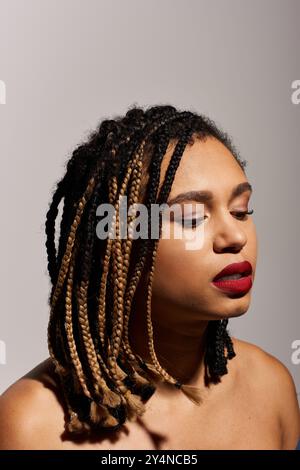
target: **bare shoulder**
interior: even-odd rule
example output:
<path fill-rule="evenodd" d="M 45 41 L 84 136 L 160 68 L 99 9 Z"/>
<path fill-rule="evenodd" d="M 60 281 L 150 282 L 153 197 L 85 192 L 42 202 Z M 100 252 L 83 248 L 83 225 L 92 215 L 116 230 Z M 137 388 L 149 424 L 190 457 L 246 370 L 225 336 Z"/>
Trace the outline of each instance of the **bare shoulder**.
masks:
<path fill-rule="evenodd" d="M 52 361 L 48 358 L 15 382 L 0 396 L 0 450 L 75 450 L 88 449 L 106 450 L 107 446 L 111 447 L 119 438 L 119 433 L 112 431 L 98 431 L 91 435 L 75 436 L 66 431 L 65 426 L 66 419 L 68 415 L 62 395 L 62 391 L 59 379 L 55 372 Z"/>
<path fill-rule="evenodd" d="M 232 338 L 235 351 L 240 360 L 239 365 L 245 373 L 244 375 L 252 384 L 259 396 L 266 398 L 270 407 L 273 407 L 275 413 L 278 413 L 282 431 L 282 449 L 295 449 L 297 443 L 300 438 L 300 415 L 299 406 L 295 384 L 292 376 L 288 368 L 278 359 L 258 346 L 254 344 L 234 338 Z"/>
<path fill-rule="evenodd" d="M 55 381 L 51 361 L 47 359 L 11 385 L 0 397 L 0 450 L 24 450 L 49 448 L 51 441 L 54 446 L 59 443 L 59 437 L 58 428 L 63 431 L 64 421 L 63 405 L 60 400 L 56 382 Z M 55 445 L 55 439 L 58 439 Z"/>

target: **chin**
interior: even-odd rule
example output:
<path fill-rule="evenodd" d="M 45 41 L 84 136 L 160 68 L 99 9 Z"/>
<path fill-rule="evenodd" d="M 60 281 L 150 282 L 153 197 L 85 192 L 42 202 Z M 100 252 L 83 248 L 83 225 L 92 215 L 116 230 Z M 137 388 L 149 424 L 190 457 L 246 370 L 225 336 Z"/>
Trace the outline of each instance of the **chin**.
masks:
<path fill-rule="evenodd" d="M 228 296 L 220 306 L 219 304 L 217 309 L 216 307 L 215 312 L 219 312 L 217 313 L 218 319 L 239 317 L 243 315 L 248 311 L 250 304 L 250 294 L 244 295 L 242 296 Z"/>
<path fill-rule="evenodd" d="M 246 314 L 248 310 L 248 309 L 246 310 L 235 312 L 234 313 L 229 315 L 228 318 L 233 318 L 242 316 Z"/>
<path fill-rule="evenodd" d="M 243 299 L 240 298 L 240 299 L 235 298 L 234 301 L 235 301 L 235 305 L 231 305 L 231 307 L 228 307 L 227 312 L 227 316 L 228 318 L 233 317 L 238 317 L 243 315 L 248 311 L 250 304 L 249 300 Z"/>

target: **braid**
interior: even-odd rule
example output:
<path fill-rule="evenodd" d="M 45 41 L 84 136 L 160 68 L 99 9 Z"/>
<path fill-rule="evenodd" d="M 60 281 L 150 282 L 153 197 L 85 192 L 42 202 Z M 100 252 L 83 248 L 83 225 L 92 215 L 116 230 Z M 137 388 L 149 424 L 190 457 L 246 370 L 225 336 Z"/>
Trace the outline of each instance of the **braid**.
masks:
<path fill-rule="evenodd" d="M 153 330 L 151 318 L 151 304 L 152 286 L 154 274 L 154 267 L 157 250 L 158 240 L 156 240 L 152 254 L 152 259 L 149 279 L 147 291 L 147 328 L 149 337 L 148 342 L 150 354 L 157 371 L 161 374 L 163 378 L 171 383 L 175 384 L 177 381 L 164 370 L 159 363 L 155 353 L 153 337 Z M 164 202 L 170 193 L 171 187 L 173 181 L 184 150 L 187 142 L 192 133 L 192 129 L 188 128 L 178 142 L 176 146 L 167 170 L 166 176 L 158 198 L 159 203 Z M 161 217 L 160 219 L 160 229 L 161 227 Z"/>
<path fill-rule="evenodd" d="M 145 239 L 139 248 L 138 258 L 125 298 L 124 331 L 124 349 L 129 360 L 136 361 L 136 358 L 130 347 L 128 336 L 128 328 L 132 301 L 139 279 L 141 276 L 150 244 L 149 239 Z M 168 145 L 169 141 L 168 135 L 166 131 L 162 131 L 160 135 L 161 139 L 158 141 L 157 150 L 154 154 L 151 162 L 150 173 L 151 178 L 150 183 L 147 208 L 148 214 L 152 203 L 154 203 L 156 199 L 160 176 L 160 166 Z M 151 223 L 149 218 L 148 232 L 149 231 Z"/>
<path fill-rule="evenodd" d="M 58 182 L 57 188 L 53 196 L 53 199 L 46 216 L 46 221 L 45 225 L 47 234 L 46 246 L 48 261 L 48 265 L 47 265 L 51 282 L 54 284 L 56 280 L 57 276 L 57 272 L 56 251 L 54 239 L 55 239 L 55 220 L 57 216 L 58 212 L 58 207 L 61 200 L 63 196 L 63 185 L 64 181 Z"/>
<path fill-rule="evenodd" d="M 127 197 L 130 206 L 139 202 L 142 197 L 150 215 L 151 203 L 166 203 L 186 145 L 193 142 L 194 134 L 203 140 L 208 136 L 216 137 L 231 151 L 238 162 L 243 165 L 228 136 L 217 128 L 214 123 L 204 116 L 185 111 L 181 112 L 171 105 L 161 105 L 144 110 L 133 106 L 124 116 L 103 120 L 86 142 L 79 145 L 68 162 L 65 175 L 58 183 L 46 216 L 46 245 L 48 261 L 47 265 L 52 286 L 49 298 L 50 312 L 48 327 L 48 346 L 50 355 L 60 379 L 68 412 L 66 428 L 69 432 L 88 432 L 101 428 L 117 429 L 128 419 L 134 419 L 145 412 L 145 401 L 156 391 L 149 372 L 154 371 L 165 380 L 179 388 L 191 398 L 193 394 L 173 377 L 161 366 L 155 353 L 151 315 L 151 295 L 158 239 L 142 239 L 134 251 L 132 237 L 121 238 L 120 197 Z M 148 259 L 151 263 L 147 288 L 147 323 L 148 343 L 152 365 L 146 364 L 131 348 L 129 340 L 129 323 L 133 299 Z M 217 381 L 221 375 L 227 373 L 226 362 L 235 355 L 231 339 L 226 329 L 228 320 L 209 322 L 206 334 L 207 342 L 205 362 L 210 380 Z M 96 215 L 99 204 L 109 202 L 115 209 L 107 238 L 103 240 L 96 236 Z M 159 187 L 162 161 L 171 140 L 177 141 L 160 192 Z M 55 245 L 55 220 L 58 214 L 58 208 L 62 198 L 64 201 L 57 252 Z M 127 223 L 130 231 L 136 215 L 127 214 Z M 148 231 L 151 226 L 151 214 L 148 219 Z M 159 223 L 159 237 L 161 229 L 161 213 Z M 224 349 L 229 353 L 225 358 Z"/>
<path fill-rule="evenodd" d="M 92 178 L 89 184 L 85 193 L 79 202 L 78 207 L 75 218 L 71 227 L 70 232 L 68 239 L 67 248 L 64 256 L 62 262 L 58 275 L 57 282 L 53 290 L 50 302 L 51 306 L 50 317 L 48 327 L 48 343 L 50 355 L 53 360 L 57 370 L 64 371 L 56 356 L 53 348 L 53 344 L 55 344 L 54 338 L 56 333 L 55 322 L 56 319 L 54 314 L 56 305 L 58 301 L 60 295 L 63 289 L 63 285 L 66 277 L 70 261 L 74 244 L 76 231 L 80 221 L 86 201 L 93 187 L 94 183 L 94 179 Z"/>
<path fill-rule="evenodd" d="M 221 320 L 215 320 L 209 322 L 206 334 L 207 334 L 207 346 L 204 359 L 205 365 L 205 384 L 214 383 L 220 383 L 220 376 L 228 373 L 227 366 L 227 360 L 232 358 L 236 355 L 234 351 L 232 341 L 226 329 L 228 323 L 228 319 Z M 225 347 L 227 350 L 227 356 L 225 356 Z"/>

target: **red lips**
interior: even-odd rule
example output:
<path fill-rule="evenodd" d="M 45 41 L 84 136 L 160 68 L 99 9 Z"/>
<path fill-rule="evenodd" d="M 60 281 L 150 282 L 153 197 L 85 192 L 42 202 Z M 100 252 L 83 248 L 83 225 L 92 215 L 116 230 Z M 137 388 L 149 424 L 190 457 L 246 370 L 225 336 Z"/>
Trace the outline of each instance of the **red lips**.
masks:
<path fill-rule="evenodd" d="M 233 263 L 227 266 L 221 271 L 217 274 L 213 280 L 214 281 L 215 281 L 222 277 L 226 275 L 230 275 L 238 273 L 243 274 L 246 276 L 252 274 L 252 267 L 251 263 L 247 261 L 244 261 L 240 263 Z"/>

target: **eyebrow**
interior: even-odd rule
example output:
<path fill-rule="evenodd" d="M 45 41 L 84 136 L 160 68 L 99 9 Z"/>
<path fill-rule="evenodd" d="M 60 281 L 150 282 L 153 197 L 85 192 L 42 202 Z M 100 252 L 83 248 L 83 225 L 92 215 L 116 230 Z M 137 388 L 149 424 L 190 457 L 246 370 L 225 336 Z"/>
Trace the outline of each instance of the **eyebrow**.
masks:
<path fill-rule="evenodd" d="M 188 200 L 202 203 L 206 203 L 212 201 L 214 197 L 213 193 L 207 190 L 203 190 L 197 191 L 198 190 L 193 190 L 183 193 L 181 193 L 167 201 L 167 204 L 172 205 L 176 203 L 180 203 Z M 249 192 L 252 193 L 253 189 L 250 183 L 246 182 L 243 182 L 234 187 L 231 193 L 229 201 L 231 202 L 232 200 L 247 191 L 251 191 Z"/>

